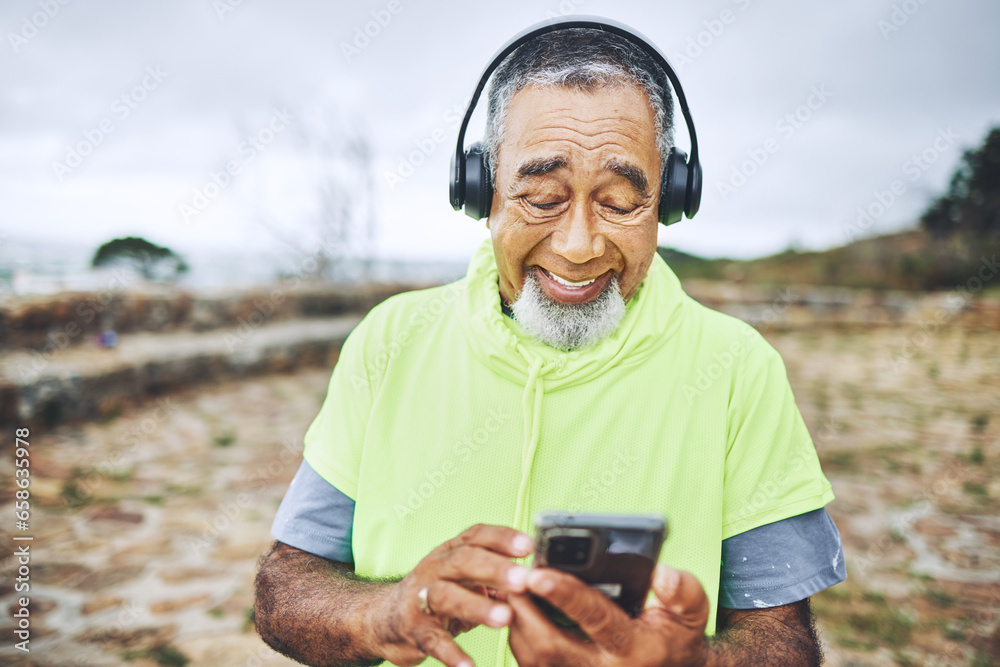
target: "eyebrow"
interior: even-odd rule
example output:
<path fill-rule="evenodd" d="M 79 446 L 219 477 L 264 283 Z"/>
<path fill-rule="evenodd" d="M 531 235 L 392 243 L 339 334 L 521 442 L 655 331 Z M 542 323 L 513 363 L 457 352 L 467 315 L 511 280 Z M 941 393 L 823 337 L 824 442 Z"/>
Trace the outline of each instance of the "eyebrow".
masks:
<path fill-rule="evenodd" d="M 617 158 L 610 158 L 603 166 L 605 170 L 609 170 L 626 179 L 641 193 L 646 193 L 648 186 L 648 179 L 644 170 L 638 166 L 626 161 L 621 160 Z"/>
<path fill-rule="evenodd" d="M 604 163 L 603 168 L 616 174 L 626 179 L 641 193 L 646 194 L 648 186 L 648 177 L 642 168 L 630 162 L 616 158 L 611 158 Z M 524 162 L 518 167 L 516 174 L 516 181 L 521 181 L 527 178 L 544 175 L 561 168 L 568 166 L 568 162 L 564 157 L 533 158 Z"/>
<path fill-rule="evenodd" d="M 568 163 L 566 159 L 562 157 L 552 157 L 548 158 L 535 158 L 522 163 L 517 170 L 517 181 L 530 177 L 544 175 L 562 167 L 566 167 Z"/>

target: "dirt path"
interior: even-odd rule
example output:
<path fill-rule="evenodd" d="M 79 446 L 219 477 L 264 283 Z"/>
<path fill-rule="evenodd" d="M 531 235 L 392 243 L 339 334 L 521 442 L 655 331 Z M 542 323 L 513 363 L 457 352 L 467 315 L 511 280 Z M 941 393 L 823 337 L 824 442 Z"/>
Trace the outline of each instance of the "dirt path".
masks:
<path fill-rule="evenodd" d="M 5 639 L 0 652 L 1 665 L 178 665 L 222 667 L 293 664 L 270 651 L 255 637 L 248 619 L 255 560 L 270 542 L 268 531 L 275 510 L 301 458 L 301 437 L 324 397 L 330 370 L 318 369 L 215 385 L 177 394 L 109 422 L 64 429 L 31 439 L 32 490 L 31 641 L 30 662 Z M 814 597 L 830 665 L 983 665 L 1000 663 L 1000 393 L 1000 342 L 992 335 L 947 330 L 924 342 L 916 330 L 881 329 L 865 333 L 801 332 L 767 334 L 785 358 L 798 401 L 838 498 L 830 507 L 845 540 L 849 582 Z M 0 602 L 6 610 L 14 604 L 12 536 L 0 530 L 3 581 Z M 0 461 L 0 492 L 6 517 L 13 513 L 12 462 L 9 456 Z M 0 636 L 13 637 L 11 617 L 0 618 Z"/>

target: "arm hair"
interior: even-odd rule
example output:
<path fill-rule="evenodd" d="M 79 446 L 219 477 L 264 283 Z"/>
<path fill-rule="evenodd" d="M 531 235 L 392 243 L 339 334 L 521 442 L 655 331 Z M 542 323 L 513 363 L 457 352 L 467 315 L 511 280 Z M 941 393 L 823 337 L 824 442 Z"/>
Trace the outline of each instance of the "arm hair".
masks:
<path fill-rule="evenodd" d="M 316 667 L 365 667 L 379 664 L 384 660 L 373 653 L 375 643 L 370 629 L 372 625 L 369 613 L 395 579 L 369 580 L 356 575 L 351 564 L 332 561 L 276 541 L 268 552 L 261 557 L 259 570 L 255 582 L 254 624 L 260 637 L 274 650 L 302 663 Z"/>

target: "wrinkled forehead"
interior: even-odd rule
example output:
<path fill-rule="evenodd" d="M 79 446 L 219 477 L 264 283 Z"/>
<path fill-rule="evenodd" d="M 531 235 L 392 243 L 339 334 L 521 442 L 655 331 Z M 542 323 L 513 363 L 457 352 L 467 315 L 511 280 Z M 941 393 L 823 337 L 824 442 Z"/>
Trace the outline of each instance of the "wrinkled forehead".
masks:
<path fill-rule="evenodd" d="M 544 157 L 572 161 L 575 157 L 604 162 L 617 158 L 641 164 L 648 169 L 658 169 L 659 161 L 655 112 L 645 92 L 640 86 L 623 80 L 584 89 L 566 86 L 525 86 L 514 95 L 507 110 L 507 118 L 497 157 L 497 167 L 501 170 L 521 170 L 522 163 L 536 161 Z"/>

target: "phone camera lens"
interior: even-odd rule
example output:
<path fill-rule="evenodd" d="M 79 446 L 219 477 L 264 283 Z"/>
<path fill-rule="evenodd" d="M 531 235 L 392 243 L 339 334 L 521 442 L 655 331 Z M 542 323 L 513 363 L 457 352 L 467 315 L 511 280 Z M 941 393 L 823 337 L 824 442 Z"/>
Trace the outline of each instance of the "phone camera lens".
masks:
<path fill-rule="evenodd" d="M 591 537 L 557 537 L 551 539 L 549 550 L 549 564 L 553 566 L 561 566 L 578 567 L 585 566 L 588 562 L 591 549 Z"/>

